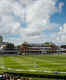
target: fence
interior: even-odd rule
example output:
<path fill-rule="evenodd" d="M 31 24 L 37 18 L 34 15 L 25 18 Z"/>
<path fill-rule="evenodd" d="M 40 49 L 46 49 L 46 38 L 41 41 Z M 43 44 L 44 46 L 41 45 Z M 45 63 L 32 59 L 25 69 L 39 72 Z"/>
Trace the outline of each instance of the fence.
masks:
<path fill-rule="evenodd" d="M 32 54 L 59 54 L 66 53 L 66 49 L 56 49 L 48 47 L 47 48 L 45 47 L 27 47 L 29 48 L 25 48 L 21 50 L 23 54 L 24 52 L 25 55 L 29 54 L 27 55 Z"/>
<path fill-rule="evenodd" d="M 7 56 L 11 54 L 12 55 L 16 55 L 20 53 L 19 49 L 10 49 L 6 48 L 8 49 L 0 49 L 0 55 L 7 55 Z"/>

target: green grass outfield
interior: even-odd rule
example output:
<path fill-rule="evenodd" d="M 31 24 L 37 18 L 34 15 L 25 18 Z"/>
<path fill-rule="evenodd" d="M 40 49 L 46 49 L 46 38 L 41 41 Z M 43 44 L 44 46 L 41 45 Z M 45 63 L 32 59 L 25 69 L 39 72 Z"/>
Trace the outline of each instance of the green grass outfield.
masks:
<path fill-rule="evenodd" d="M 62 79 L 55 79 L 43 78 L 34 78 L 31 80 L 64 80 Z"/>
<path fill-rule="evenodd" d="M 61 54 L 63 55 L 59 54 L 61 55 L 56 54 L 58 55 L 38 55 L 24 56 L 0 56 L 0 73 L 7 72 L 16 72 L 27 73 L 42 74 L 57 74 L 56 72 L 61 72 L 59 73 L 58 74 L 63 75 L 61 74 L 66 75 L 66 54 Z"/>

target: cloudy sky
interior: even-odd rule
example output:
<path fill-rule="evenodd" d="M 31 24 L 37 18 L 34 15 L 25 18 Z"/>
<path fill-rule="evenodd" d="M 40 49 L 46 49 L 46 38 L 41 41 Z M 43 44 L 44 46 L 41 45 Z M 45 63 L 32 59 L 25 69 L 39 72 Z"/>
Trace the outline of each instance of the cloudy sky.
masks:
<path fill-rule="evenodd" d="M 24 42 L 25 41 L 35 43 L 40 43 L 48 41 L 55 42 L 57 44 L 66 44 L 66 9 L 65 11 L 66 7 L 66 0 L 0 0 L 0 35 L 3 35 L 4 39 L 4 41 L 7 41 L 12 42 L 16 44 L 20 44 Z"/>

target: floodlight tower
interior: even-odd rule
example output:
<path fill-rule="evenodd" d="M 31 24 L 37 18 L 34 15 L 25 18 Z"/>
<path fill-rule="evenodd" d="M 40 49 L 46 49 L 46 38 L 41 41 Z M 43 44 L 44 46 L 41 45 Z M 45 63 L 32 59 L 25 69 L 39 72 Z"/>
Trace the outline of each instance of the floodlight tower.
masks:
<path fill-rule="evenodd" d="M 27 15 L 26 10 L 27 12 L 27 5 L 25 1 L 23 4 L 22 2 L 22 6 L 24 10 L 24 14 L 23 23 L 24 28 L 28 27 L 27 26 Z M 25 42 L 27 41 L 25 40 L 24 40 Z"/>
<path fill-rule="evenodd" d="M 27 25 L 26 17 L 27 17 L 26 11 L 26 7 L 27 7 L 26 3 L 23 3 L 22 5 L 24 9 L 24 20 L 23 24 L 24 22 L 24 27 L 28 26 Z"/>

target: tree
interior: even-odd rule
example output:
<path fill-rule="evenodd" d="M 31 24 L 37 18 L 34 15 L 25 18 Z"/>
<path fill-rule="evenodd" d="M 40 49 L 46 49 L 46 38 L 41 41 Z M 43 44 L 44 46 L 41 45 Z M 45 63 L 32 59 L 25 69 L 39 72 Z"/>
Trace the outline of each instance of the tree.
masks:
<path fill-rule="evenodd" d="M 14 44 L 10 43 L 7 43 L 5 49 L 4 47 L 5 53 L 12 54 L 17 53 L 12 50 L 15 50 L 15 48 Z"/>
<path fill-rule="evenodd" d="M 24 42 L 22 45 L 26 47 L 29 47 L 31 45 L 27 42 Z"/>
<path fill-rule="evenodd" d="M 50 42 L 46 42 L 45 41 L 44 46 L 50 46 L 52 44 Z"/>
<path fill-rule="evenodd" d="M 45 47 L 50 47 L 50 49 L 48 48 L 48 51 L 47 49 L 48 53 L 56 53 L 56 51 L 58 47 L 59 46 L 57 46 L 53 43 L 51 42 L 48 42 L 44 43 L 44 45 Z"/>
<path fill-rule="evenodd" d="M 7 49 L 13 50 L 15 48 L 14 44 L 10 43 L 9 42 L 6 46 L 6 50 Z"/>
<path fill-rule="evenodd" d="M 0 42 L 4 41 L 3 40 L 3 38 L 0 34 Z"/>

